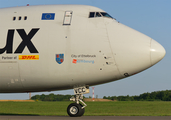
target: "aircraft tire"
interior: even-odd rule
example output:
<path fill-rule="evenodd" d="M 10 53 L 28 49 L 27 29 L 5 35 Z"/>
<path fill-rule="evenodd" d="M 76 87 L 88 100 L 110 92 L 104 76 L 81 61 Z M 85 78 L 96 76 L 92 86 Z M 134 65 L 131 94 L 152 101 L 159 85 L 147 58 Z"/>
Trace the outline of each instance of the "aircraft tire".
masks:
<path fill-rule="evenodd" d="M 83 105 L 81 104 L 80 103 L 81 109 L 79 113 L 79 116 L 83 116 L 83 115 L 85 111 L 84 107 L 82 110 Z"/>
<path fill-rule="evenodd" d="M 67 111 L 68 115 L 71 117 L 79 117 L 83 115 L 85 110 L 86 109 L 82 109 L 82 105 L 80 104 L 74 103 L 72 103 L 68 106 Z"/>

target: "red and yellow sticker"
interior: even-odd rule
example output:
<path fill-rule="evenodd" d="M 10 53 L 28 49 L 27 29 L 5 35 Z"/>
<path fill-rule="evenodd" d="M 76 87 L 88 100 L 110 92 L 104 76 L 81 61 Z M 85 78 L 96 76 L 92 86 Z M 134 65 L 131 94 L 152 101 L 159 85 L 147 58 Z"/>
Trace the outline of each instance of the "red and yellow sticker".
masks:
<path fill-rule="evenodd" d="M 19 55 L 19 60 L 39 60 L 39 55 Z"/>

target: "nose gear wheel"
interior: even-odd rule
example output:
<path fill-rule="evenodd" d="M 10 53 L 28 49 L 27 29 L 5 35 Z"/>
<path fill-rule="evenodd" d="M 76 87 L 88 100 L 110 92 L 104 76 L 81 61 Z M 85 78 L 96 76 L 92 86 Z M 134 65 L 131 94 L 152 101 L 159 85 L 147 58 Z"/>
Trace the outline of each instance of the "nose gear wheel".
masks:
<path fill-rule="evenodd" d="M 68 106 L 67 111 L 67 112 L 70 117 L 80 117 L 84 114 L 85 110 L 84 107 L 82 110 L 82 105 L 80 104 L 74 103 L 72 103 Z"/>

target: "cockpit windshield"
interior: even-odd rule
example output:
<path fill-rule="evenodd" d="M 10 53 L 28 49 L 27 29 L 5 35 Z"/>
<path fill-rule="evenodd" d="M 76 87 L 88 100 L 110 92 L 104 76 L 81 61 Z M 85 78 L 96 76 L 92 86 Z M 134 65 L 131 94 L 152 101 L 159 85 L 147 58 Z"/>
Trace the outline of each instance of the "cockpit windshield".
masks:
<path fill-rule="evenodd" d="M 96 17 L 102 17 L 102 15 L 98 12 L 96 12 Z"/>
<path fill-rule="evenodd" d="M 107 13 L 103 12 L 102 12 L 100 13 L 104 16 L 102 17 L 105 17 L 114 18 Z"/>
<path fill-rule="evenodd" d="M 105 12 L 90 12 L 89 17 L 89 18 L 102 17 L 112 18 L 112 19 L 114 18 L 107 13 Z"/>

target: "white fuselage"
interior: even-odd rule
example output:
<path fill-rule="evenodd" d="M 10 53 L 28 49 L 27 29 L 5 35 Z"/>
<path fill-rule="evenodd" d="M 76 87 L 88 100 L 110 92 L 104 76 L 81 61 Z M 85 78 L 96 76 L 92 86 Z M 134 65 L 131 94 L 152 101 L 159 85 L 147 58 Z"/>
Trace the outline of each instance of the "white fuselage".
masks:
<path fill-rule="evenodd" d="M 31 92 L 71 89 L 75 86 L 89 85 L 90 86 L 109 82 L 121 79 L 133 75 L 150 67 L 160 61 L 165 55 L 165 50 L 161 45 L 147 36 L 124 25 L 109 17 L 102 16 L 100 17 L 89 17 L 91 12 L 99 13 L 104 11 L 95 7 L 79 5 L 49 5 L 45 6 L 33 6 L 9 8 L 0 9 L 0 53 L 0 93 Z M 55 60 L 62 54 L 63 56 L 61 63 Z"/>

